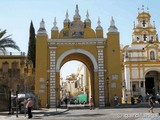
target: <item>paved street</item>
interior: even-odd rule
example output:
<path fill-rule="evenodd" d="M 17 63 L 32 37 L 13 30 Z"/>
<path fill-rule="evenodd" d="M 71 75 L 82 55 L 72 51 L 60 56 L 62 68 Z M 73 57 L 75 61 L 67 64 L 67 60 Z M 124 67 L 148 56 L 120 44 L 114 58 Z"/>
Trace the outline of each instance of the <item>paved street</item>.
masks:
<path fill-rule="evenodd" d="M 148 113 L 148 108 L 121 108 L 99 109 L 97 108 L 93 110 L 85 109 L 69 109 L 71 110 L 63 109 L 59 109 L 59 107 L 56 111 L 56 109 L 47 109 L 37 110 L 33 110 L 33 120 L 39 119 L 44 120 L 82 120 L 82 119 L 87 120 L 160 120 L 159 111 L 160 113 L 160 108 L 156 108 L 154 109 L 154 113 Z M 7 112 L 1 112 L 0 115 L 0 120 L 24 120 L 28 118 L 23 114 L 19 114 L 17 118 L 16 115 L 17 114 L 12 115 L 8 115 Z"/>

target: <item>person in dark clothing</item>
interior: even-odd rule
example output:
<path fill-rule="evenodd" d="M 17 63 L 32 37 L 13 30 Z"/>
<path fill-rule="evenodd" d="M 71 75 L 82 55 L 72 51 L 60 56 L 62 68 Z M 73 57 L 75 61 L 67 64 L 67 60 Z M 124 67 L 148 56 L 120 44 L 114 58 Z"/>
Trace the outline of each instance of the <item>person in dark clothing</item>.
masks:
<path fill-rule="evenodd" d="M 151 94 L 149 98 L 149 103 L 150 109 L 148 111 L 152 113 L 153 113 L 154 103 L 154 98 L 152 94 Z"/>
<path fill-rule="evenodd" d="M 64 99 L 64 101 L 67 109 L 67 106 L 68 100 L 66 96 Z"/>

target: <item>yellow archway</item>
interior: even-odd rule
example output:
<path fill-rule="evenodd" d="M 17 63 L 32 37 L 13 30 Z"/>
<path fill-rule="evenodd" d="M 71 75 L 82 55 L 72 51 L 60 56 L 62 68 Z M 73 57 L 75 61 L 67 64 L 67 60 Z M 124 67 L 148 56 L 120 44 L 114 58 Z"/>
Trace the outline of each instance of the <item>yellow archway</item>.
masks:
<path fill-rule="evenodd" d="M 64 28 L 59 32 L 58 28 L 56 25 L 56 19 L 54 22 L 54 26 L 51 31 L 51 38 L 49 38 L 45 28 L 44 20 L 41 21 L 39 31 L 38 29 L 36 44 L 36 72 L 35 91 L 41 99 L 43 108 L 48 102 L 50 105 L 50 107 L 56 107 L 57 99 L 59 99 L 59 93 L 60 87 L 59 83 L 60 77 L 60 69 L 62 65 L 68 61 L 73 60 L 78 60 L 84 63 L 88 68 L 91 74 L 92 85 L 92 92 L 94 92 L 94 98 L 95 106 L 100 107 L 105 107 L 109 103 L 113 103 L 113 97 L 115 94 L 121 98 L 121 88 L 122 88 L 121 84 L 122 78 L 121 65 L 120 52 L 119 37 L 119 33 L 115 25 L 113 18 L 111 20 L 111 24 L 108 30 L 110 31 L 107 34 L 107 38 L 103 38 L 103 29 L 100 24 L 100 18 L 98 21 L 98 25 L 95 31 L 91 28 L 91 21 L 87 19 L 82 23 L 81 18 L 78 12 L 80 10 L 76 10 L 76 15 L 75 13 L 72 23 L 67 17 L 64 21 Z M 78 6 L 75 7 L 78 9 Z"/>

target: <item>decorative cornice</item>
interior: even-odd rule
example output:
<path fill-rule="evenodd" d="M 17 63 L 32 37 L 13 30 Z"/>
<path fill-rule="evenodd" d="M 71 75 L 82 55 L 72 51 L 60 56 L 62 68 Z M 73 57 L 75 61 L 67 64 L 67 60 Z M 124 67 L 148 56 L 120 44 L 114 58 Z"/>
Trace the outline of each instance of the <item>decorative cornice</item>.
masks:
<path fill-rule="evenodd" d="M 94 45 L 92 44 L 96 45 L 96 44 L 100 45 L 104 45 L 106 41 L 106 39 L 104 38 L 100 38 L 98 39 L 75 39 L 77 40 L 73 39 L 48 39 L 48 44 L 53 45 L 76 45 L 74 44 L 78 45 L 76 44 L 81 45 Z"/>

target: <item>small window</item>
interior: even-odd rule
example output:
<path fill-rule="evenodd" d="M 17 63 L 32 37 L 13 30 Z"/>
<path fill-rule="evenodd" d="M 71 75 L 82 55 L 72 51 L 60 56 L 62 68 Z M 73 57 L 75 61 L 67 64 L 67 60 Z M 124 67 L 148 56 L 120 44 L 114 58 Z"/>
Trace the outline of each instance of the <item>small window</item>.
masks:
<path fill-rule="evenodd" d="M 155 55 L 154 51 L 151 51 L 150 54 L 150 60 L 155 60 Z"/>
<path fill-rule="evenodd" d="M 146 23 L 145 20 L 143 20 L 142 25 L 143 29 L 144 28 L 146 27 Z"/>
<path fill-rule="evenodd" d="M 143 36 L 144 41 L 147 41 L 147 37 L 145 33 Z"/>
<path fill-rule="evenodd" d="M 143 85 L 143 81 L 141 81 L 141 88 L 143 88 L 144 84 Z"/>
<path fill-rule="evenodd" d="M 135 91 L 136 91 L 136 85 L 134 83 L 132 86 L 132 90 Z"/>
<path fill-rule="evenodd" d="M 78 85 L 76 81 L 75 84 L 75 88 L 78 88 Z"/>
<path fill-rule="evenodd" d="M 2 71 L 6 73 L 6 71 L 7 73 L 9 68 L 9 64 L 6 60 L 6 62 L 3 62 L 2 67 Z"/>
<path fill-rule="evenodd" d="M 155 42 L 154 41 L 154 37 L 152 35 L 151 38 L 149 41 L 151 43 Z"/>
<path fill-rule="evenodd" d="M 139 37 L 137 37 L 137 41 L 139 41 Z"/>

